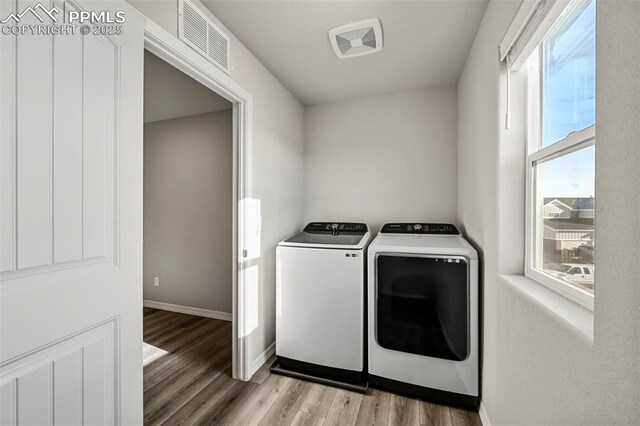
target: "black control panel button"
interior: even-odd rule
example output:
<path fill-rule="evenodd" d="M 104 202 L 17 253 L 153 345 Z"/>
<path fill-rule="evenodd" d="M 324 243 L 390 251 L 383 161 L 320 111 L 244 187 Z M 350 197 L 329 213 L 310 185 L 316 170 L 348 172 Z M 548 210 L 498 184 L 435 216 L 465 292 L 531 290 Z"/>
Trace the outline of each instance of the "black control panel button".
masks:
<path fill-rule="evenodd" d="M 364 235 L 368 230 L 367 224 L 361 223 L 328 222 L 313 222 L 308 224 L 307 224 L 303 231 L 311 233 L 327 233 L 325 234 L 342 233 L 357 234 Z"/>
<path fill-rule="evenodd" d="M 381 233 L 390 234 L 420 234 L 443 235 L 460 235 L 459 231 L 453 224 L 431 223 L 387 223 L 382 228 Z"/>

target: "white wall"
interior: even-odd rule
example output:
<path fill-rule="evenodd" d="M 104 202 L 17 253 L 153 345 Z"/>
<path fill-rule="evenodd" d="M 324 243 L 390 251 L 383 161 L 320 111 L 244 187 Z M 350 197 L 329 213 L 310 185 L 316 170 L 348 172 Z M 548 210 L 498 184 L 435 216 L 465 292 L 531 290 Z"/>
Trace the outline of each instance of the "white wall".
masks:
<path fill-rule="evenodd" d="M 256 292 L 257 316 L 253 321 L 249 344 L 252 360 L 256 358 L 275 341 L 275 248 L 278 242 L 298 230 L 303 224 L 304 152 L 304 110 L 300 102 L 227 30 L 231 38 L 231 78 L 252 95 L 254 103 L 253 118 L 253 162 L 249 171 L 252 184 L 252 197 L 261 201 L 261 222 L 270 226 L 263 226 L 260 237 L 261 247 L 260 257 L 251 261 L 249 268 L 260 279 L 252 291 Z M 130 0 L 131 4 L 174 35 L 177 35 L 177 0 Z M 214 18 L 221 28 L 226 28 Z"/>
<path fill-rule="evenodd" d="M 228 110 L 148 123 L 144 127 L 144 299 L 228 313 L 232 313 L 232 168 L 233 160 L 232 111 Z M 153 286 L 154 277 L 160 277 L 160 287 Z"/>
<path fill-rule="evenodd" d="M 150 52 L 144 51 L 144 119 L 145 123 L 219 111 L 232 108 L 230 102 L 176 68 L 170 65 Z"/>
<path fill-rule="evenodd" d="M 640 49 L 640 2 L 599 1 L 597 8 L 597 68 L 596 225 L 598 232 L 596 305 L 593 314 L 522 276 L 523 217 L 524 213 L 524 140 L 521 126 L 503 131 L 505 71 L 497 61 L 497 47 L 518 6 L 516 2 L 491 1 L 487 10 L 458 86 L 459 101 L 458 216 L 468 235 L 480 247 L 484 257 L 484 351 L 482 400 L 492 424 L 637 424 L 640 414 L 640 294 L 635 262 L 629 262 L 629 254 L 640 250 L 637 190 L 640 180 L 637 164 L 640 157 L 640 109 L 639 105 Z M 523 119 L 523 73 L 514 74 L 514 120 Z M 620 66 L 620 57 L 625 57 L 624 66 Z"/>
<path fill-rule="evenodd" d="M 497 294 L 496 287 L 497 265 L 497 175 L 498 161 L 497 144 L 499 119 L 497 110 L 499 65 L 497 61 L 497 46 L 518 6 L 517 2 L 490 2 L 469 55 L 458 85 L 458 219 L 468 238 L 477 245 L 483 264 L 483 329 L 482 374 L 481 378 L 483 403 L 488 407 L 494 420 L 494 408 L 498 405 L 496 372 L 498 368 L 497 353 Z"/>
<path fill-rule="evenodd" d="M 307 221 L 363 221 L 376 229 L 386 222 L 419 221 L 452 222 L 456 220 L 457 101 L 455 88 L 438 88 L 371 97 L 356 100 L 325 104 L 306 108 L 305 119 L 306 145 L 306 203 L 305 216 Z"/>

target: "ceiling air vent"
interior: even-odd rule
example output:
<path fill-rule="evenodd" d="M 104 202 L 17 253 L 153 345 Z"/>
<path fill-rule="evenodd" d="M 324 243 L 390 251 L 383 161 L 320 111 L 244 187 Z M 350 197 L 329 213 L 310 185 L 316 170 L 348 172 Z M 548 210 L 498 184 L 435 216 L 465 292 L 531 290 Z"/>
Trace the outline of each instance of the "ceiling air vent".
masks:
<path fill-rule="evenodd" d="M 179 19 L 178 32 L 179 38 L 191 47 L 216 65 L 228 74 L 230 73 L 230 38 L 218 28 L 205 13 L 202 12 L 198 6 L 189 0 L 179 0 Z"/>
<path fill-rule="evenodd" d="M 350 58 L 370 54 L 382 50 L 383 44 L 383 36 L 381 23 L 379 19 L 369 19 L 333 28 L 329 30 L 329 38 L 332 46 L 338 58 Z"/>

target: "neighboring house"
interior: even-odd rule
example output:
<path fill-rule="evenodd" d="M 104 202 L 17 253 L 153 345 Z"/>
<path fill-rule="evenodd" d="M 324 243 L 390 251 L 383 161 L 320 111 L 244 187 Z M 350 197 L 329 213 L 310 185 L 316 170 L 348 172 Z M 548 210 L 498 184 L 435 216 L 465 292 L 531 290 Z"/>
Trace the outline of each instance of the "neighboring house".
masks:
<path fill-rule="evenodd" d="M 544 216 L 544 264 L 569 262 L 586 263 L 593 263 L 594 237 L 594 213 L 595 197 L 573 198 L 562 197 L 564 198 L 545 198 L 543 210 Z"/>
<path fill-rule="evenodd" d="M 595 197 L 584 197 L 580 198 L 563 197 L 559 198 L 544 198 L 544 219 L 553 219 L 560 218 L 564 219 L 581 218 L 585 218 L 593 219 L 594 217 Z"/>

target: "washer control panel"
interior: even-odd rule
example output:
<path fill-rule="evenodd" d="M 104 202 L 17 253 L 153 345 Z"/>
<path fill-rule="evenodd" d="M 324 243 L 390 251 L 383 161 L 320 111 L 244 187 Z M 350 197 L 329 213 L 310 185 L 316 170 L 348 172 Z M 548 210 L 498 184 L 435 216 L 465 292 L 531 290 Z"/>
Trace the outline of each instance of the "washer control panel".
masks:
<path fill-rule="evenodd" d="M 441 235 L 459 235 L 460 233 L 456 227 L 452 224 L 432 223 L 387 223 L 382 228 L 381 233 L 386 234 L 418 234 Z"/>
<path fill-rule="evenodd" d="M 324 233 L 328 234 L 345 233 L 361 234 L 364 235 L 368 230 L 367 225 L 363 223 L 328 222 L 313 222 L 308 224 L 307 224 L 303 231 L 311 233 Z"/>

